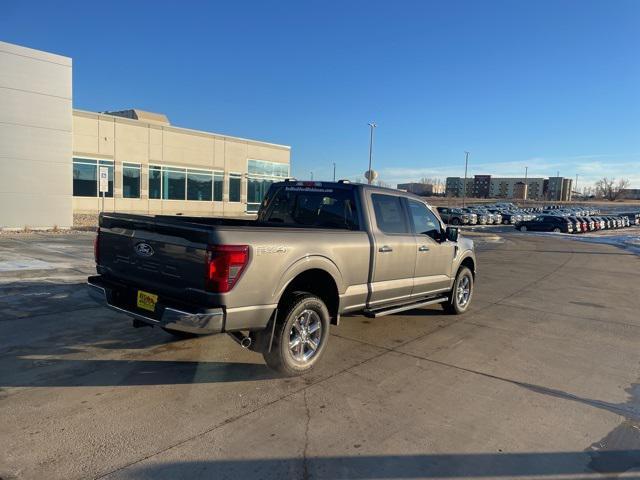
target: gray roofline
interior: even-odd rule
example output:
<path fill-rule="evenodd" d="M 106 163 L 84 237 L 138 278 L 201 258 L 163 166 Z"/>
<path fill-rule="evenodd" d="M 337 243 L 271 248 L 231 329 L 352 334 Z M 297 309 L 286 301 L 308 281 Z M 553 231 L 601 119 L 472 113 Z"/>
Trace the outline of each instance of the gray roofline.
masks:
<path fill-rule="evenodd" d="M 257 140 L 249 139 L 199 130 L 192 129 L 170 125 L 166 125 L 123 117 L 96 112 L 82 110 L 74 108 L 73 113 L 77 113 L 123 123 L 140 124 L 146 125 L 161 129 L 174 130 L 178 132 L 183 132 L 196 134 L 205 136 L 236 140 L 264 146 L 274 147 L 288 150 L 292 150 L 290 146 L 278 144 Z"/>

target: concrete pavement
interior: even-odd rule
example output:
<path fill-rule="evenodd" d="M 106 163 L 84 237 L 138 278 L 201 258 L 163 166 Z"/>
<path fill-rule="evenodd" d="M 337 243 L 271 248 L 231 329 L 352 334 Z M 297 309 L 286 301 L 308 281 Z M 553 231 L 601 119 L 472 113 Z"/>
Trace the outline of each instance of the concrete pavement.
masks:
<path fill-rule="evenodd" d="M 224 335 L 177 342 L 159 329 L 132 329 L 128 318 L 95 306 L 86 295 L 82 281 L 92 270 L 91 234 L 0 236 L 0 478 L 168 478 L 575 478 L 640 476 L 640 317 L 638 310 L 640 258 L 614 247 L 508 232 L 501 242 L 479 240 L 479 271 L 473 307 L 464 317 L 444 316 L 439 306 L 371 320 L 360 316 L 344 317 L 339 327 L 334 327 L 326 355 L 318 369 L 305 378 L 277 379 L 263 364 L 261 356 L 241 349 Z"/>

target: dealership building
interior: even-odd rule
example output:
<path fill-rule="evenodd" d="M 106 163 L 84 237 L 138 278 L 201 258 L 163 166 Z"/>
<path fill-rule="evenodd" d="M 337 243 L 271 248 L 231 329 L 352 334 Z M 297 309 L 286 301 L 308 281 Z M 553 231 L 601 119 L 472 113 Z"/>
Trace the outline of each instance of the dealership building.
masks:
<path fill-rule="evenodd" d="M 99 113 L 72 109 L 72 59 L 0 41 L 0 228 L 70 227 L 75 215 L 97 214 L 100 210 L 149 214 L 173 214 L 241 217 L 255 213 L 268 187 L 274 182 L 290 177 L 290 147 L 276 144 L 172 126 L 166 115 L 134 109 Z M 107 175 L 107 192 L 100 193 L 99 173 L 102 166 Z"/>

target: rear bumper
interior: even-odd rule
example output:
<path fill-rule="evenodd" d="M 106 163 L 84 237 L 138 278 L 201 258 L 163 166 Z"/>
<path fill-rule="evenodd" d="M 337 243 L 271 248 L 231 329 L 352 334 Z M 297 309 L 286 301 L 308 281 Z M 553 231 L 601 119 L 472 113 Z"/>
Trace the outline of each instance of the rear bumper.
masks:
<path fill-rule="evenodd" d="M 225 312 L 223 308 L 211 308 L 204 311 L 189 311 L 185 308 L 167 305 L 161 305 L 158 315 L 146 314 L 125 303 L 118 301 L 117 287 L 105 281 L 99 276 L 88 277 L 88 285 L 89 295 L 98 302 L 114 310 L 125 314 L 150 325 L 196 334 L 209 334 L 222 332 L 225 324 Z"/>

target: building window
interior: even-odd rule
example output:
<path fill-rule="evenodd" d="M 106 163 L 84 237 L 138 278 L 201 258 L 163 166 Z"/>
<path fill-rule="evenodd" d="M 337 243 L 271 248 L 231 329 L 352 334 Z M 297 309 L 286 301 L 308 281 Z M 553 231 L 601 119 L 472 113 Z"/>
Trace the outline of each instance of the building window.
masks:
<path fill-rule="evenodd" d="M 279 181 L 289 176 L 289 165 L 285 163 L 280 163 L 249 159 L 248 161 L 247 204 L 247 213 L 253 213 L 257 212 L 261 203 L 269 188 L 274 182 Z"/>
<path fill-rule="evenodd" d="M 185 200 L 186 194 L 186 171 L 184 168 L 162 167 L 162 199 L 167 200 Z"/>
<path fill-rule="evenodd" d="M 213 177 L 212 172 L 188 169 L 187 172 L 187 200 L 206 201 L 212 201 Z"/>
<path fill-rule="evenodd" d="M 257 212 L 262 201 L 270 187 L 274 182 L 274 180 L 250 177 L 249 176 L 247 186 L 247 213 L 253 213 Z"/>
<path fill-rule="evenodd" d="M 223 194 L 224 176 L 223 172 L 214 172 L 213 177 L 214 181 L 213 190 L 213 201 L 223 201 Z"/>
<path fill-rule="evenodd" d="M 289 165 L 285 163 L 280 163 L 249 159 L 248 162 L 248 168 L 247 170 L 249 175 L 255 175 L 264 176 L 285 178 L 289 176 Z"/>
<path fill-rule="evenodd" d="M 161 192 L 162 188 L 161 177 L 161 166 L 149 166 L 149 199 L 161 199 L 162 197 Z"/>
<path fill-rule="evenodd" d="M 229 202 L 240 202 L 241 180 L 241 175 L 237 174 L 229 174 Z"/>
<path fill-rule="evenodd" d="M 108 190 L 105 194 L 106 197 L 113 197 L 113 186 L 114 162 L 107 160 L 99 160 L 79 158 L 73 158 L 73 196 L 84 197 L 94 197 L 99 196 L 98 166 L 108 167 Z"/>
<path fill-rule="evenodd" d="M 141 164 L 129 163 L 123 163 L 123 169 L 122 173 L 123 183 L 123 198 L 140 198 Z"/>

